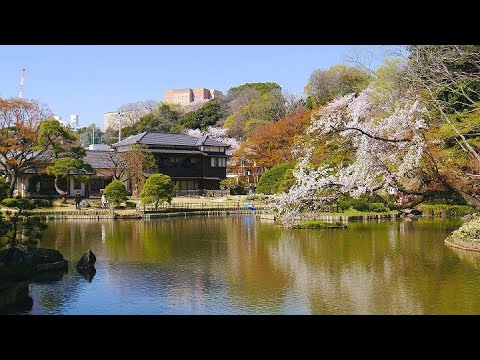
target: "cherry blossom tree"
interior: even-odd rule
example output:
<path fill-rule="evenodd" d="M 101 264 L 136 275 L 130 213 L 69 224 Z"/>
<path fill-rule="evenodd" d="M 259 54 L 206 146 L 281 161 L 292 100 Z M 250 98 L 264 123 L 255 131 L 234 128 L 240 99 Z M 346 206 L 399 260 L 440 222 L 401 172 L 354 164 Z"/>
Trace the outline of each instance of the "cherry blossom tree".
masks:
<path fill-rule="evenodd" d="M 422 132 L 426 129 L 425 110 L 418 100 L 407 98 L 394 99 L 379 101 L 374 87 L 368 87 L 357 96 L 350 94 L 337 98 L 312 114 L 312 121 L 306 133 L 313 137 L 324 136 L 327 142 L 329 138 L 341 137 L 349 140 L 354 154 L 353 161 L 340 167 L 334 166 L 327 162 L 317 167 L 313 165 L 311 161 L 315 148 L 312 143 L 306 142 L 297 150 L 300 154 L 298 165 L 294 172 L 297 183 L 286 193 L 276 196 L 275 206 L 282 214 L 285 220 L 294 220 L 302 212 L 312 209 L 331 193 L 350 193 L 354 198 L 364 193 L 373 193 L 381 190 L 402 189 L 402 179 L 411 176 L 417 171 L 425 146 L 425 138 Z"/>

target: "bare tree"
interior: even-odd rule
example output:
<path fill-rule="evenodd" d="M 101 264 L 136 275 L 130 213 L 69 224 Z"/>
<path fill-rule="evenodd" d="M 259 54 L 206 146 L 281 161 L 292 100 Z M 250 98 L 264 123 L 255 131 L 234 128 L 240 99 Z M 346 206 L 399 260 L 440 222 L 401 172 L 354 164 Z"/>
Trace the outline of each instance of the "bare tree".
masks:
<path fill-rule="evenodd" d="M 153 111 L 159 106 L 159 102 L 154 100 L 148 100 L 144 101 L 139 101 L 125 104 L 119 107 L 117 111 L 123 114 L 123 126 L 132 126 L 140 120 L 140 118 Z"/>
<path fill-rule="evenodd" d="M 408 65 L 405 69 L 403 75 L 412 87 L 425 94 L 427 105 L 437 110 L 443 120 L 449 124 L 457 136 L 456 140 L 462 149 L 471 155 L 473 159 L 480 164 L 480 154 L 470 145 L 466 137 L 448 115 L 459 111 L 466 112 L 475 110 L 475 105 L 480 99 L 480 46 L 476 45 L 414 45 L 408 47 L 410 54 L 408 60 Z"/>
<path fill-rule="evenodd" d="M 295 113 L 300 110 L 305 109 L 305 99 L 302 97 L 292 93 L 286 91 L 283 93 L 283 97 L 285 101 L 284 105 L 285 107 L 285 115 L 286 117 L 291 115 Z"/>

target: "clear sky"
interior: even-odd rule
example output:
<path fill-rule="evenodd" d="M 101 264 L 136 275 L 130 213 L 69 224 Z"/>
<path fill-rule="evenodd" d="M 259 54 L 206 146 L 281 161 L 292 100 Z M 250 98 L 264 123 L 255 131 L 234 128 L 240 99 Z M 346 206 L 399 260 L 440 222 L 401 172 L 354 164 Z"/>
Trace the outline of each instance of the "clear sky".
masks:
<path fill-rule="evenodd" d="M 0 96 L 5 98 L 18 96 L 21 69 L 25 66 L 24 98 L 33 98 L 48 106 L 64 120 L 68 120 L 70 114 L 79 114 L 79 126 L 86 126 L 95 123 L 103 129 L 103 112 L 116 111 L 119 106 L 127 103 L 145 100 L 163 100 L 165 91 L 174 88 L 197 87 L 216 88 L 226 93 L 230 87 L 250 82 L 276 82 L 286 91 L 300 95 L 312 71 L 317 68 L 325 68 L 345 61 L 345 55 L 354 47 L 349 45 L 334 46 L 312 45 L 307 46 L 293 45 L 261 45 L 169 46 L 161 45 L 141 46 L 137 45 L 125 46 L 102 45 L 86 46 L 30 46 L 0 46 Z"/>

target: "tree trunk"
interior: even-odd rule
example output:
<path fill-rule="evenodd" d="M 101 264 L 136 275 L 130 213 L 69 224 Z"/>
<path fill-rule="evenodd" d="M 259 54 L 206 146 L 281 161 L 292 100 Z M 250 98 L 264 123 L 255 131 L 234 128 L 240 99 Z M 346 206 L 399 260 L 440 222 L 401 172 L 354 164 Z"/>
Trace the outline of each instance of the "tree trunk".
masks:
<path fill-rule="evenodd" d="M 14 183 L 16 182 L 12 181 L 10 182 L 9 191 L 9 198 L 12 198 L 13 197 L 14 189 Z"/>
<path fill-rule="evenodd" d="M 59 188 L 58 183 L 59 178 L 55 176 L 54 185 L 57 192 L 58 193 L 62 196 L 62 204 L 65 204 L 67 200 L 67 195 L 68 193 Z"/>
<path fill-rule="evenodd" d="M 15 187 L 15 182 L 17 181 L 18 177 L 18 175 L 14 173 L 8 175 L 9 183 L 9 197 L 12 198 L 14 193 Z"/>
<path fill-rule="evenodd" d="M 15 248 L 17 245 L 17 224 L 21 209 L 19 209 L 17 213 L 15 215 L 12 221 L 13 221 L 13 231 L 10 239 L 9 240 L 9 245 L 11 249 Z"/>

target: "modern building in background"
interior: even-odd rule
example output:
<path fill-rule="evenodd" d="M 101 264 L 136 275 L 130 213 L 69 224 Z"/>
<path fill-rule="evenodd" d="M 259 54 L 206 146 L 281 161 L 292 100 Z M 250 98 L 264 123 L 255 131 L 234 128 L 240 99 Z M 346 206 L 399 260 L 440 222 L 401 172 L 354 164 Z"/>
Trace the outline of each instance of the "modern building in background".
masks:
<path fill-rule="evenodd" d="M 190 105 L 203 103 L 209 100 L 223 96 L 222 92 L 218 90 L 214 89 L 200 88 L 183 88 L 179 89 L 166 90 L 165 94 L 165 103 L 176 104 L 186 106 Z"/>
<path fill-rule="evenodd" d="M 70 114 L 69 121 L 67 122 L 63 121 L 61 116 L 57 115 L 56 114 L 53 118 L 59 121 L 62 126 L 68 127 L 73 130 L 77 130 L 80 128 L 79 123 L 79 115 L 77 114 L 72 114 L 71 116 Z"/>
<path fill-rule="evenodd" d="M 70 116 L 70 120 L 68 124 L 69 127 L 73 129 L 78 129 L 80 128 L 79 123 L 79 115 L 77 114 L 73 114 L 71 115 Z"/>

